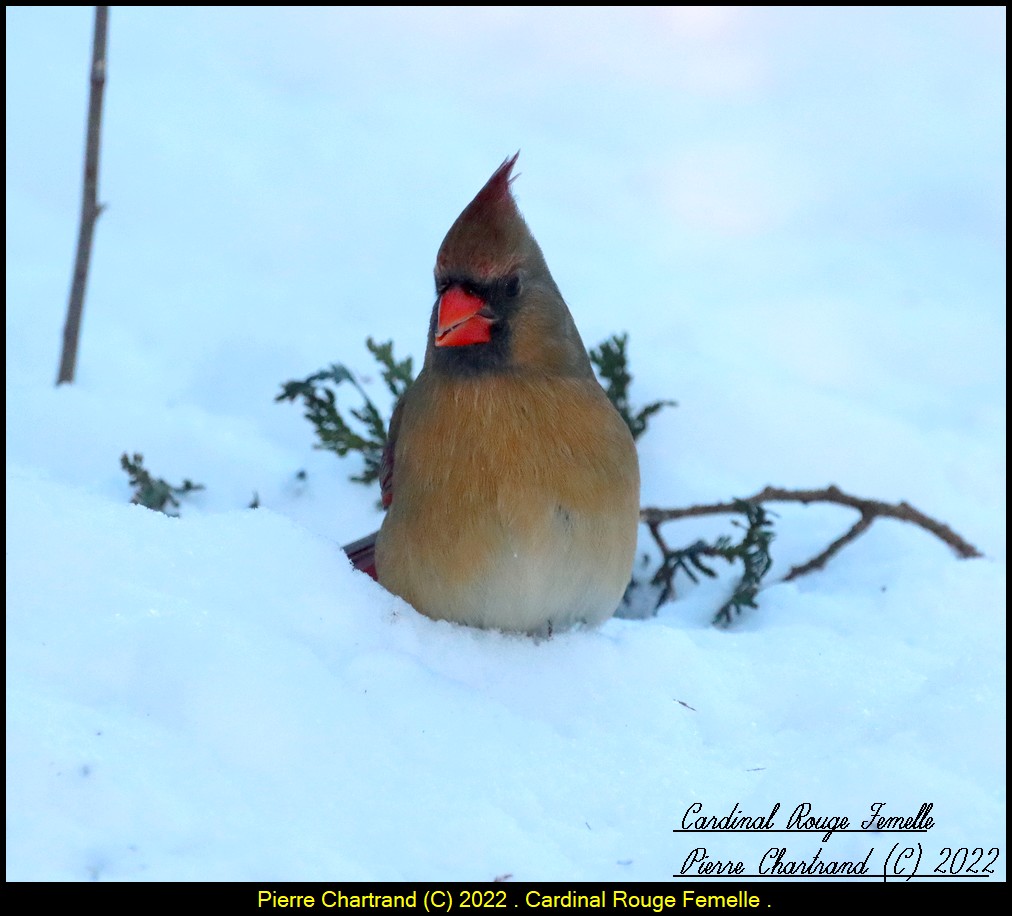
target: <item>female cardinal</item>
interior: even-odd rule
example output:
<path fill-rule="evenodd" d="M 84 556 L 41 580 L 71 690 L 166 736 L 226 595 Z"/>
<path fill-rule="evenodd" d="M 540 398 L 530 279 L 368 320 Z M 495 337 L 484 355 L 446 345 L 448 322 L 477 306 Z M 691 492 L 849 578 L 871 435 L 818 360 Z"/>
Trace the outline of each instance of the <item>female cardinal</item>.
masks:
<path fill-rule="evenodd" d="M 546 634 L 583 622 L 594 625 L 612 616 L 630 579 L 639 515 L 639 472 L 635 447 L 629 429 L 600 386 L 571 315 L 512 196 L 509 181 L 518 153 L 503 163 L 451 227 L 438 251 L 435 273 L 437 299 L 431 315 L 424 367 L 393 412 L 382 470 L 383 502 L 389 507 L 374 548 L 378 581 L 428 617 L 507 631 Z"/>

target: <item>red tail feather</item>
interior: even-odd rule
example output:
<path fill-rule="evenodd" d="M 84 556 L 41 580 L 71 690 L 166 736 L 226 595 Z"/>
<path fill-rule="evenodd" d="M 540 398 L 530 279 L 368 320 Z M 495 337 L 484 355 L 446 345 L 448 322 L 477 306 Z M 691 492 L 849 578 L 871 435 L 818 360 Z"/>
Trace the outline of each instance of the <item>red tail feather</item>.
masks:
<path fill-rule="evenodd" d="M 373 578 L 377 578 L 375 562 L 375 543 L 378 532 L 374 532 L 365 537 L 344 546 L 344 550 L 356 569 L 364 572 Z"/>

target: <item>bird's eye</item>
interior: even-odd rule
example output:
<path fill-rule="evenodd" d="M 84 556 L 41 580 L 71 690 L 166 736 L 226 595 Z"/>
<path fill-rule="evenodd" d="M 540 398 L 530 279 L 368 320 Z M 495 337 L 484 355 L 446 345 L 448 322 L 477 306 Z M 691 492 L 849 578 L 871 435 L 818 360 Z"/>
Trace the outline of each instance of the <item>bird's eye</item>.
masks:
<path fill-rule="evenodd" d="M 504 285 L 504 291 L 507 297 L 513 298 L 520 294 L 521 286 L 521 282 L 519 276 L 515 274 L 506 278 Z"/>

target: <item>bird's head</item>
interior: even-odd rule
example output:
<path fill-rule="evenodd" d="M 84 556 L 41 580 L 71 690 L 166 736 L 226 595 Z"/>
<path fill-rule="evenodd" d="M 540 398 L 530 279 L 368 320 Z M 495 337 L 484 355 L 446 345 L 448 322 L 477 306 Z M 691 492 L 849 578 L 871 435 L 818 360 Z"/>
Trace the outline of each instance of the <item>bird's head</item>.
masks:
<path fill-rule="evenodd" d="M 449 374 L 464 375 L 517 371 L 570 376 L 592 376 L 591 365 L 571 315 L 549 271 L 541 251 L 517 207 L 510 188 L 512 171 L 519 153 L 502 163 L 453 224 L 439 248 L 435 270 L 436 300 L 431 321 L 425 365 Z"/>

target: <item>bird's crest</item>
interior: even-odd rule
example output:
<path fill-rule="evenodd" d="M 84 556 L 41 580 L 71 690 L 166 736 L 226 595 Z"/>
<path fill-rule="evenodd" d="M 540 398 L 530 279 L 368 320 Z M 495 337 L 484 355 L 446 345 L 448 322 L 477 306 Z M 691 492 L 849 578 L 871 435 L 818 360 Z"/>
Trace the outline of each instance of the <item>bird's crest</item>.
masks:
<path fill-rule="evenodd" d="M 512 269 L 522 260 L 533 240 L 517 207 L 510 188 L 515 177 L 511 173 L 519 155 L 519 151 L 500 165 L 473 199 L 461 213 L 445 237 L 437 256 L 436 274 L 466 274 L 480 280 L 500 276 Z"/>
<path fill-rule="evenodd" d="M 511 175 L 513 168 L 519 157 L 519 151 L 501 164 L 474 198 L 468 209 L 477 205 L 479 208 L 493 206 L 512 198 L 510 191 L 510 185 L 516 176 Z"/>

